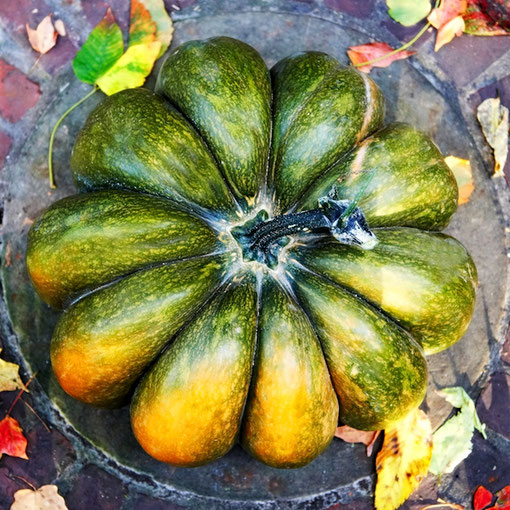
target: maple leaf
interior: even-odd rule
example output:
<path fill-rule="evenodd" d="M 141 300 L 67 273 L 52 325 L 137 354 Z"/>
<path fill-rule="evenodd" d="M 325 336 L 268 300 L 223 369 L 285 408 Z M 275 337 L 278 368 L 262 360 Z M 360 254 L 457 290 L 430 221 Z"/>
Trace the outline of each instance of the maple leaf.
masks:
<path fill-rule="evenodd" d="M 384 431 L 384 440 L 382 448 L 376 458 L 377 481 L 375 491 L 375 506 L 377 510 L 394 510 L 400 506 L 418 486 L 427 473 L 432 455 L 432 433 L 430 421 L 423 411 L 415 409 L 404 418 L 393 424 Z"/>
<path fill-rule="evenodd" d="M 491 504 L 493 497 L 492 493 L 482 486 L 479 486 L 475 492 L 473 498 L 473 506 L 474 510 L 482 510 Z"/>
<path fill-rule="evenodd" d="M 26 29 L 29 41 L 33 49 L 42 55 L 46 53 L 55 46 L 58 34 L 53 25 L 50 14 L 43 19 L 39 24 L 36 29 L 32 29 L 27 22 Z"/>
<path fill-rule="evenodd" d="M 381 431 L 362 431 L 345 425 L 337 428 L 334 436 L 348 443 L 363 443 L 366 447 L 366 452 L 368 457 L 370 457 L 372 453 L 375 442 L 379 435 L 380 435 Z"/>
<path fill-rule="evenodd" d="M 24 389 L 24 386 L 20 378 L 19 373 L 19 366 L 13 363 L 7 362 L 1 359 L 0 360 L 0 391 L 13 391 L 17 389 Z"/>
<path fill-rule="evenodd" d="M 500 103 L 500 97 L 490 98 L 483 101 L 477 108 L 477 117 L 485 137 L 488 143 L 493 149 L 495 162 L 494 173 L 494 177 L 502 176 L 508 153 L 509 131 L 509 109 Z"/>
<path fill-rule="evenodd" d="M 475 429 L 479 431 L 485 439 L 486 438 L 485 425 L 481 423 L 476 412 L 475 406 L 472 400 L 462 387 L 453 387 L 444 389 L 438 393 L 446 399 L 452 406 L 461 409 L 458 413 L 444 423 L 433 433 L 433 442 L 434 446 L 432 458 L 429 469 L 431 473 L 438 475 L 452 472 L 459 463 L 467 457 L 471 453 L 472 445 L 472 437 Z"/>
<path fill-rule="evenodd" d="M 434 49 L 437 53 L 442 46 L 452 41 L 454 37 L 462 35 L 465 28 L 464 20 L 462 16 L 467 8 L 467 0 L 443 0 L 439 7 L 433 9 L 427 19 L 432 26 L 438 30 Z"/>
<path fill-rule="evenodd" d="M 58 488 L 54 485 L 45 485 L 36 490 L 28 489 L 22 489 L 17 491 L 14 495 L 14 501 L 9 510 L 41 510 L 45 509 L 52 510 L 68 510 L 64 498 L 58 494 Z"/>
<path fill-rule="evenodd" d="M 431 9 L 430 0 L 386 0 L 389 15 L 396 21 L 405 26 L 410 26 L 414 25 L 426 17 L 429 13 Z"/>
<path fill-rule="evenodd" d="M 453 156 L 445 156 L 445 161 L 451 170 L 457 182 L 459 192 L 458 199 L 458 204 L 461 205 L 469 202 L 470 197 L 474 189 L 473 179 L 471 165 L 469 160 L 463 159 Z"/>
<path fill-rule="evenodd" d="M 373 42 L 367 44 L 349 47 L 347 53 L 352 63 L 361 71 L 368 73 L 374 67 L 379 67 L 383 68 L 388 66 L 394 61 L 407 58 L 415 53 L 414 51 L 407 51 L 407 50 L 391 53 L 395 51 L 389 44 L 382 42 Z M 366 61 L 368 64 L 362 66 Z M 372 61 L 377 59 L 377 63 Z"/>
<path fill-rule="evenodd" d="M 8 415 L 4 419 L 0 421 L 0 458 L 2 454 L 4 454 L 25 459 L 28 459 L 26 452 L 27 441 L 19 424 L 15 419 Z"/>

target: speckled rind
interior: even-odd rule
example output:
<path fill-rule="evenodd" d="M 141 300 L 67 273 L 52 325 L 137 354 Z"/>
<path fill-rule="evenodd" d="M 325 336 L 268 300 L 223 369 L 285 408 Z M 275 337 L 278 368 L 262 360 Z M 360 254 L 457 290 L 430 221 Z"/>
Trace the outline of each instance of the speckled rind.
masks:
<path fill-rule="evenodd" d="M 371 227 L 396 226 L 414 227 L 427 230 L 440 230 L 446 226 L 457 207 L 458 190 L 456 181 L 451 171 L 444 161 L 442 155 L 429 136 L 406 124 L 395 123 L 388 126 L 364 141 L 355 149 L 334 165 L 314 183 L 298 206 L 298 210 L 306 210 L 317 206 L 317 200 L 334 188 L 339 198 L 354 199 L 366 183 L 367 179 L 371 179 L 358 204 L 364 213 Z"/>
<path fill-rule="evenodd" d="M 313 181 L 348 150 L 381 126 L 384 114 L 384 98 L 378 87 L 367 75 L 334 63 L 331 58 L 317 52 L 310 52 L 290 57 L 279 63 L 272 70 L 274 97 L 273 107 L 276 123 L 271 167 L 274 175 L 273 198 L 277 214 L 285 212 L 300 198 Z M 283 124 L 281 119 L 289 116 L 291 120 Z"/>
<path fill-rule="evenodd" d="M 334 435 L 338 421 L 338 403 L 318 340 L 306 317 L 299 307 L 270 276 L 263 283 L 261 296 L 262 308 L 259 322 L 257 356 L 252 385 L 243 421 L 242 444 L 249 453 L 268 465 L 281 468 L 295 468 L 309 463 L 328 446 Z"/>
<path fill-rule="evenodd" d="M 201 220 L 179 209 L 170 200 L 129 191 L 109 190 L 67 197 L 53 204 L 32 225 L 28 237 L 27 268 L 33 284 L 39 295 L 52 307 L 62 308 L 79 294 L 109 282 L 116 278 L 146 266 L 214 252 L 220 250 L 220 244 L 214 231 Z"/>
<path fill-rule="evenodd" d="M 190 119 L 208 144 L 240 204 L 246 209 L 253 206 L 266 177 L 271 131 L 271 89 L 269 72 L 262 58 L 252 47 L 240 41 L 225 37 L 217 37 L 207 40 L 191 41 L 182 45 L 166 59 L 158 76 L 156 91 L 162 93 Z"/>
<path fill-rule="evenodd" d="M 386 313 L 420 342 L 427 354 L 441 351 L 458 341 L 466 331 L 474 311 L 477 274 L 475 265 L 469 254 L 459 242 L 446 234 L 430 233 L 408 228 L 374 229 L 379 242 L 373 250 L 365 250 L 340 244 L 329 239 L 310 245 L 300 244 L 288 253 L 289 258 L 347 288 L 366 299 Z"/>
<path fill-rule="evenodd" d="M 336 285 L 295 265 L 289 264 L 288 270 L 292 277 L 292 284 L 298 298 L 309 316 L 322 345 L 335 390 L 340 401 L 340 421 L 360 430 L 380 430 L 418 406 L 424 398 L 427 384 L 427 366 L 422 349 L 416 341 L 397 325 L 366 302 Z"/>
<path fill-rule="evenodd" d="M 71 168 L 74 179 L 81 190 L 86 191 L 101 189 L 127 189 L 165 196 L 177 201 L 207 209 L 212 214 L 234 215 L 236 210 L 233 199 L 208 149 L 191 124 L 164 99 L 146 89 L 128 89 L 106 98 L 91 113 L 76 139 L 71 158 Z"/>
<path fill-rule="evenodd" d="M 62 388 L 74 398 L 96 406 L 113 407 L 122 404 L 138 377 L 169 340 L 218 286 L 224 277 L 229 262 L 227 254 L 197 258 L 163 265 L 132 274 L 107 287 L 82 298 L 65 311 L 57 324 L 51 343 L 51 360 L 54 372 Z"/>
<path fill-rule="evenodd" d="M 248 391 L 255 347 L 257 316 L 257 297 L 254 278 L 248 274 L 238 283 L 231 283 L 226 290 L 222 290 L 177 337 L 138 386 L 131 404 L 131 422 L 134 433 L 143 448 L 156 459 L 180 466 L 196 466 L 210 462 L 226 454 L 234 444 L 240 427 L 242 413 Z"/>

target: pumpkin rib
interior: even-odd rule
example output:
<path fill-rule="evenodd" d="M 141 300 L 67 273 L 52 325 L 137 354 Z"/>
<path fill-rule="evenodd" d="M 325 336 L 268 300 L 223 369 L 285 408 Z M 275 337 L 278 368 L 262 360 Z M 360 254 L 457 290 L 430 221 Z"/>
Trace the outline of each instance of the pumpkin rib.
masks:
<path fill-rule="evenodd" d="M 422 348 L 420 342 L 414 338 L 412 334 L 403 327 L 390 315 L 376 305 L 373 304 L 362 295 L 357 293 L 353 290 L 325 276 L 310 269 L 296 260 L 292 260 L 292 264 L 304 271 L 318 278 L 326 281 L 332 285 L 340 289 L 348 294 L 364 305 L 373 309 L 380 315 L 391 322 L 394 326 L 407 334 L 416 344 Z"/>
<path fill-rule="evenodd" d="M 227 247 L 219 241 L 216 226 L 163 197 L 157 197 L 125 190 L 103 190 L 80 195 L 73 195 L 56 202 L 36 220 L 29 232 L 29 248 L 27 252 L 27 269 L 30 277 L 44 301 L 57 308 L 64 308 L 82 295 L 140 270 L 201 255 L 206 256 L 227 251 Z"/>
<path fill-rule="evenodd" d="M 274 186 L 274 182 L 276 177 L 276 173 L 281 150 L 285 143 L 290 127 L 299 116 L 307 104 L 310 102 L 320 89 L 324 87 L 327 81 L 334 78 L 334 73 L 339 70 L 346 67 L 341 65 L 337 60 L 336 62 L 336 66 L 328 69 L 322 79 L 300 104 L 292 114 L 284 134 L 282 138 L 279 141 L 278 147 L 276 151 L 273 151 L 273 139 L 271 139 L 271 145 L 270 154 L 275 156 L 270 158 L 272 160 L 271 179 L 271 186 L 268 190 L 268 195 L 271 196 L 275 193 Z M 272 123 L 274 123 L 274 117 L 272 114 Z M 274 102 L 272 103 L 272 109 L 274 109 Z M 273 79 L 271 82 L 273 90 Z M 274 92 L 273 94 L 273 101 L 274 101 Z"/>
<path fill-rule="evenodd" d="M 373 229 L 374 234 L 380 233 L 380 242 L 373 251 L 364 251 L 339 245 L 326 239 L 291 251 L 290 256 L 308 269 L 340 286 L 363 299 L 406 330 L 422 346 L 427 354 L 441 351 L 458 341 L 465 332 L 474 308 L 477 277 L 474 263 L 465 248 L 455 239 L 445 234 L 424 231 L 408 227 L 384 227 Z M 412 243 L 418 239 L 432 250 L 442 250 L 442 264 L 428 257 L 429 250 L 416 251 Z M 374 284 L 374 277 L 383 278 L 387 262 L 396 269 L 396 273 L 386 273 L 388 286 Z M 392 285 L 418 294 L 407 296 L 398 292 L 396 296 L 391 293 Z M 403 278 L 410 278 L 409 285 L 397 279 L 400 269 L 405 271 Z M 451 309 L 454 301 L 457 306 L 449 315 L 442 314 L 442 309 Z M 386 287 L 391 297 L 386 305 L 384 296 Z M 398 306 L 391 312 L 392 303 L 403 303 L 400 311 Z M 419 304 L 417 310 L 413 312 L 413 299 Z M 409 272 L 417 278 L 415 288 Z M 374 270 L 369 277 L 367 272 L 371 266 Z M 373 300 L 366 295 L 374 292 Z M 444 301 L 446 293 L 450 301 Z"/>
<path fill-rule="evenodd" d="M 324 451 L 332 440 L 338 423 L 338 401 L 324 357 L 321 344 L 304 312 L 286 289 L 272 275 L 266 275 L 261 283 L 261 293 L 266 311 L 261 314 L 265 325 L 272 329 L 272 333 L 264 338 L 260 323 L 257 332 L 258 348 L 255 358 L 255 365 L 247 401 L 247 413 L 242 417 L 241 444 L 249 453 L 268 465 L 280 468 L 295 468 L 307 464 Z M 309 345 L 313 338 L 314 345 Z"/>
<path fill-rule="evenodd" d="M 99 292 L 95 292 L 76 302 L 62 314 L 52 338 L 51 349 L 51 358 L 54 371 L 61 386 L 73 397 L 100 407 L 115 407 L 122 403 L 143 370 L 195 311 L 225 279 L 225 269 L 229 264 L 228 255 L 213 256 L 202 263 L 197 259 L 161 266 L 134 274 Z M 213 289 L 209 288 L 215 278 L 217 282 Z"/>
<path fill-rule="evenodd" d="M 361 430 L 378 430 L 386 428 L 388 424 L 398 420 L 412 408 L 419 406 L 423 400 L 427 387 L 427 362 L 421 345 L 403 328 L 381 313 L 369 303 L 364 303 L 363 309 L 384 319 L 395 332 L 401 333 L 401 338 L 391 337 L 391 342 L 405 342 L 409 348 L 408 356 L 405 358 L 407 365 L 405 370 L 400 367 L 400 376 L 409 375 L 406 371 L 410 369 L 409 363 L 413 363 L 413 368 L 416 376 L 422 376 L 422 380 L 408 379 L 408 394 L 401 393 L 393 396 L 393 408 L 389 400 L 387 409 L 378 399 L 376 403 L 367 400 L 363 389 L 358 387 L 354 380 L 360 373 L 369 378 L 371 374 L 375 380 L 384 378 L 377 372 L 370 371 L 368 359 L 358 359 L 353 371 L 347 376 L 340 373 L 335 376 L 334 360 L 330 361 L 327 352 L 326 344 L 331 344 L 333 340 L 322 336 L 312 315 L 311 308 L 305 304 L 302 298 L 296 295 L 301 308 L 308 316 L 313 328 L 323 347 L 323 351 L 326 361 L 340 405 L 340 419 L 342 423 Z M 299 269 L 304 272 L 334 288 L 338 289 L 355 301 L 362 302 L 359 298 L 333 282 L 304 268 Z M 403 350 L 398 350 L 398 358 L 393 358 L 394 363 L 392 373 L 395 382 L 400 382 L 396 378 L 399 374 L 395 369 L 396 364 L 403 361 Z M 352 392 L 347 401 L 351 408 L 343 403 L 345 381 L 351 381 L 351 388 L 347 387 L 347 393 Z M 370 416 L 366 407 L 369 403 L 374 409 L 370 412 L 376 416 Z M 344 352 L 349 353 L 349 349 L 343 349 L 337 345 L 337 352 Z M 389 361 L 391 353 L 385 352 L 383 357 Z M 335 381 L 336 377 L 343 379 L 342 383 Z M 352 398 L 352 393 L 356 394 L 356 398 Z M 399 401 L 395 410 L 395 401 Z M 399 407 L 404 401 L 405 407 Z M 343 365 L 343 370 L 349 368 Z M 298 292 L 301 286 L 297 285 Z M 341 383 L 343 387 L 337 388 Z M 387 397 L 386 392 L 382 396 Z M 418 386 L 414 389 L 413 384 Z"/>

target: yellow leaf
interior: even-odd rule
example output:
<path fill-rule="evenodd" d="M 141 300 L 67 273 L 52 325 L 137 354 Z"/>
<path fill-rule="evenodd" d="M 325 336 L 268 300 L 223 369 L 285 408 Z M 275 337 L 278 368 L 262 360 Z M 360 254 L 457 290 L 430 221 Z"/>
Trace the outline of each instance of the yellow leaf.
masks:
<path fill-rule="evenodd" d="M 36 490 L 26 489 L 18 490 L 14 495 L 14 501 L 11 506 L 10 510 L 68 510 L 64 499 L 59 495 L 57 486 L 53 485 L 45 485 Z"/>
<path fill-rule="evenodd" d="M 459 191 L 458 202 L 459 205 L 469 202 L 469 199 L 474 189 L 474 186 L 470 161 L 453 156 L 445 156 L 445 161 L 452 171 L 456 179 Z"/>
<path fill-rule="evenodd" d="M 125 89 L 139 87 L 145 82 L 145 78 L 150 72 L 159 53 L 161 44 L 158 40 L 148 43 L 137 44 L 129 47 L 126 51 L 110 69 L 95 82 L 105 94 L 110 95 Z"/>
<path fill-rule="evenodd" d="M 398 508 L 418 486 L 427 473 L 432 455 L 432 432 L 429 419 L 421 410 L 415 409 L 403 419 L 393 424 L 385 430 L 383 446 L 376 459 L 377 480 L 375 492 L 375 506 L 377 510 L 393 510 Z"/>
<path fill-rule="evenodd" d="M 436 52 L 443 46 L 448 43 L 452 41 L 455 36 L 460 36 L 464 31 L 465 27 L 465 23 L 463 18 L 459 15 L 448 22 L 444 25 L 439 28 L 437 33 L 435 45 L 434 50 Z"/>
<path fill-rule="evenodd" d="M 1 359 L 0 360 L 0 391 L 13 391 L 24 387 L 19 375 L 19 366 L 13 363 L 7 362 Z"/>

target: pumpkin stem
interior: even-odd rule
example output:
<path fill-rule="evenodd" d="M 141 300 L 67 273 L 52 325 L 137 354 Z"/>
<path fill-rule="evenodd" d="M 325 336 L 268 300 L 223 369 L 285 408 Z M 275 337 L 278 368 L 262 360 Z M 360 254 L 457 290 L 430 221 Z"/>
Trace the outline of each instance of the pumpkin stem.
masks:
<path fill-rule="evenodd" d="M 318 209 L 283 215 L 268 219 L 266 211 L 261 211 L 256 217 L 243 225 L 234 228 L 230 231 L 241 247 L 244 259 L 250 261 L 257 261 L 265 264 L 272 268 L 277 267 L 279 250 L 291 240 L 287 237 L 295 234 L 306 235 L 325 234 L 329 233 L 342 244 L 358 246 L 363 249 L 372 249 L 377 243 L 377 238 L 369 228 L 365 216 L 356 204 L 357 200 L 336 200 L 329 196 L 320 198 Z"/>

